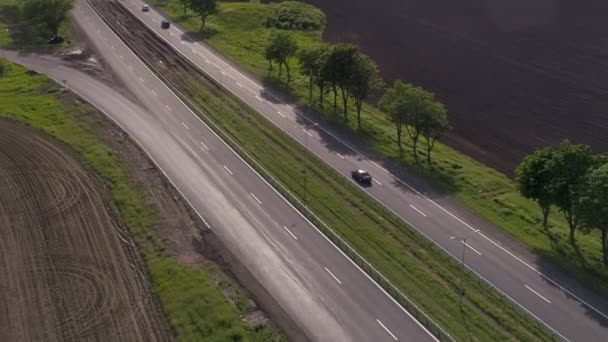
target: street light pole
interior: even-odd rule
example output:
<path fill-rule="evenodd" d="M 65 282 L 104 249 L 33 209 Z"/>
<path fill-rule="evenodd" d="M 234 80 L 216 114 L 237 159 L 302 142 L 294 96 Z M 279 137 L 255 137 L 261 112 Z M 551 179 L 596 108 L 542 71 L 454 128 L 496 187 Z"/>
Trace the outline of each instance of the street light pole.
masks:
<path fill-rule="evenodd" d="M 449 238 L 451 239 L 455 239 L 459 240 L 462 244 L 462 248 L 461 263 L 463 270 L 463 272 L 466 271 L 465 258 L 466 247 L 467 245 L 466 243 L 467 239 L 466 237 L 462 238 L 454 237 Z M 459 285 L 460 289 L 459 298 L 459 304 L 462 305 L 462 298 L 464 294 L 463 281 L 464 273 L 459 279 Z"/>

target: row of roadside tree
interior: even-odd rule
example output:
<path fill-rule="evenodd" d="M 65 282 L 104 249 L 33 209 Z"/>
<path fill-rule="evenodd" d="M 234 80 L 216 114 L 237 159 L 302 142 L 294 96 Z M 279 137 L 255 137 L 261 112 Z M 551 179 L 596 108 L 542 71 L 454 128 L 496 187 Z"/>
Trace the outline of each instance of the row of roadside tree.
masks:
<path fill-rule="evenodd" d="M 596 230 L 600 231 L 603 263 L 608 267 L 608 157 L 600 154 L 594 154 L 589 146 L 580 144 L 574 144 L 565 139 L 557 148 L 547 147 L 538 149 L 533 153 L 525 157 L 516 170 L 516 178 L 520 192 L 523 196 L 537 202 L 541 209 L 543 220 L 543 228 L 549 233 L 548 219 L 552 208 L 557 208 L 564 216 L 569 226 L 569 241 L 576 248 L 576 232 L 587 234 Z"/>
<path fill-rule="evenodd" d="M 312 47 L 300 48 L 294 38 L 287 32 L 279 32 L 273 36 L 265 52 L 265 57 L 269 64 L 269 73 L 274 69 L 274 65 L 278 65 L 278 79 L 283 79 L 283 68 L 285 68 L 287 85 L 291 79 L 290 62 L 291 58 L 297 58 L 300 72 L 308 79 L 309 102 L 314 104 L 313 89 L 318 89 L 318 105 L 322 108 L 325 102 L 325 96 L 330 92 L 333 96 L 333 110 L 336 115 L 339 111 L 339 101 L 343 122 L 347 124 L 349 120 L 349 106 L 354 105 L 357 118 L 357 127 L 361 130 L 362 123 L 361 114 L 364 103 L 370 96 L 382 94 L 379 103 L 380 107 L 395 126 L 399 150 L 403 156 L 403 137 L 405 131 L 411 140 L 412 150 L 415 160 L 419 161 L 418 144 L 421 137 L 425 138 L 427 162 L 431 166 L 431 152 L 437 139 L 450 128 L 445 106 L 435 99 L 434 94 L 418 87 L 398 81 L 386 89 L 375 62 L 352 44 L 320 44 Z"/>

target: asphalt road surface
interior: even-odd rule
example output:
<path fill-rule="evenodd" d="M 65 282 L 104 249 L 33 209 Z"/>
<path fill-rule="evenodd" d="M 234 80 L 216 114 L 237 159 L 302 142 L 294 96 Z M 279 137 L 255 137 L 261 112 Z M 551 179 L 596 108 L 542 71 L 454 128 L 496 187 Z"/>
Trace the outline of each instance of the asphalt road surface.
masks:
<path fill-rule="evenodd" d="M 303 113 L 271 90 L 266 89 L 225 58 L 214 52 L 203 43 L 192 41 L 182 28 L 174 25 L 166 31 L 160 28 L 161 15 L 152 9 L 148 12 L 141 12 L 143 2 L 136 0 L 122 0 L 126 7 L 183 55 L 279 127 L 349 179 L 350 171 L 361 168 L 371 172 L 374 177 L 374 185 L 365 190 L 372 196 L 455 258 L 460 259 L 463 247 L 466 252 L 466 265 L 473 271 L 563 339 L 577 341 L 604 341 L 608 335 L 608 301 L 592 292 L 564 273 L 539 259 L 516 242 L 500 233 L 499 229 L 479 219 L 449 199 L 436 198 L 416 189 L 421 182 L 402 170 L 388 171 L 379 160 L 374 161 L 348 140 L 346 134 L 337 132 L 321 121 L 316 122 L 314 113 Z"/>
<path fill-rule="evenodd" d="M 144 107 L 139 106 L 118 92 L 82 73 L 63 65 L 56 59 L 17 53 L 6 53 L 6 57 L 39 72 L 44 73 L 74 91 L 106 114 L 130 134 L 142 147 L 195 210 L 311 339 L 321 341 L 435 341 L 429 333 L 362 271 L 335 247 L 228 147 L 159 80 L 146 67 L 107 27 L 84 1 L 76 1 L 74 11 L 75 20 L 90 38 L 105 60 Z"/>

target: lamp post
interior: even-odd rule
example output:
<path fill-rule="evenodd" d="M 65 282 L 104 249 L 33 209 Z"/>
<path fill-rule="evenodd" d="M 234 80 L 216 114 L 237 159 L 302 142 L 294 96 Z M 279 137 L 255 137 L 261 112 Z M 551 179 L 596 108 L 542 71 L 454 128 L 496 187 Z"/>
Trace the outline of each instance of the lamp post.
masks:
<path fill-rule="evenodd" d="M 307 199 L 307 172 L 308 166 L 305 160 L 304 163 L 304 172 L 303 170 L 304 176 L 304 200 L 306 203 Z M 297 125 L 294 127 L 301 128 L 304 133 L 304 141 L 305 149 L 308 150 L 308 137 L 309 133 L 307 132 L 305 127 L 301 125 Z"/>
<path fill-rule="evenodd" d="M 462 243 L 462 247 L 461 264 L 464 272 L 466 270 L 465 259 L 465 255 L 467 243 L 466 244 L 467 238 L 468 237 L 457 237 L 453 236 L 449 238 L 452 240 L 456 239 L 458 240 Z M 459 285 L 460 289 L 459 298 L 459 303 L 461 306 L 462 300 L 462 298 L 464 294 L 463 281 L 463 274 L 459 279 Z"/>

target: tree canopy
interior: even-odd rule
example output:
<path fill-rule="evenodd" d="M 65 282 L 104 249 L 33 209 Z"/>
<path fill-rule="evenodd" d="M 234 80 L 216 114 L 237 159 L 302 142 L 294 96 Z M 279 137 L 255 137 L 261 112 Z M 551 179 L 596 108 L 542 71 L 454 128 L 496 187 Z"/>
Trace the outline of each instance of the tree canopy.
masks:
<path fill-rule="evenodd" d="M 379 71 L 377 66 L 371 58 L 360 52 L 358 52 L 354 57 L 351 75 L 348 84 L 348 91 L 350 95 L 353 98 L 357 112 L 357 120 L 358 128 L 361 128 L 361 111 L 363 103 L 371 92 L 376 91 L 382 88 L 383 82 L 379 74 Z"/>
<path fill-rule="evenodd" d="M 552 148 L 546 147 L 535 151 L 535 152 L 525 157 L 515 172 L 520 193 L 525 197 L 533 200 L 537 202 L 541 208 L 543 219 L 543 226 L 546 230 L 548 223 L 548 218 L 551 206 L 555 198 L 554 181 L 556 171 L 556 152 Z"/>
<path fill-rule="evenodd" d="M 205 29 L 207 18 L 211 15 L 217 13 L 218 9 L 217 4 L 217 0 L 188 0 L 191 10 L 198 14 L 201 19 L 201 32 Z"/>
<path fill-rule="evenodd" d="M 29 19 L 32 24 L 44 26 L 53 36 L 57 36 L 60 25 L 69 17 L 69 12 L 73 6 L 73 0 L 23 0 L 21 7 L 21 12 L 24 17 Z"/>
<path fill-rule="evenodd" d="M 602 258 L 603 263 L 608 266 L 608 164 L 605 164 L 590 171 L 577 186 L 575 192 L 573 207 L 574 214 L 578 217 L 582 227 L 586 232 L 596 229 L 600 230 L 601 234 Z"/>
<path fill-rule="evenodd" d="M 279 32 L 273 36 L 272 40 L 265 50 L 265 57 L 269 62 L 269 69 L 272 69 L 272 62 L 275 61 L 279 64 L 279 79 L 282 75 L 282 67 L 285 66 L 287 73 L 288 81 L 291 80 L 290 68 L 289 67 L 289 59 L 297 54 L 298 48 L 297 43 L 291 34 L 284 32 Z"/>
<path fill-rule="evenodd" d="M 555 168 L 560 172 L 556 172 L 553 179 L 553 185 L 555 193 L 554 203 L 564 215 L 569 225 L 570 233 L 570 243 L 575 244 L 575 231 L 578 225 L 578 218 L 572 209 L 574 198 L 572 192 L 572 187 L 579 183 L 583 177 L 595 162 L 595 157 L 589 146 L 580 144 L 573 144 L 568 140 L 564 140 L 560 145 L 556 152 L 555 159 Z"/>

